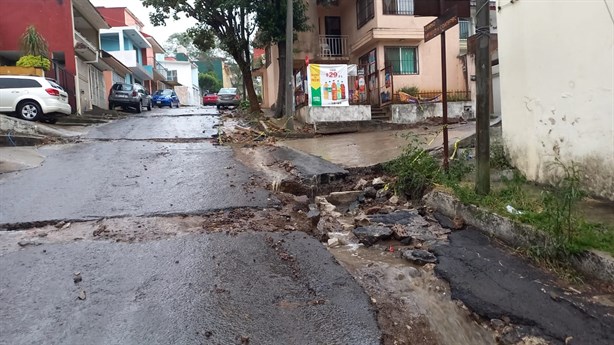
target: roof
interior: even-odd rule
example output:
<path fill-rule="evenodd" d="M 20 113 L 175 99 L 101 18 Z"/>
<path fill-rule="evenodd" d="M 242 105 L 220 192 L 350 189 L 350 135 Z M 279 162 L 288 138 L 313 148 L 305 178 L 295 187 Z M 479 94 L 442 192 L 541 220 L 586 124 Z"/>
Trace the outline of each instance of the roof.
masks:
<path fill-rule="evenodd" d="M 164 48 L 160 45 L 154 37 L 142 31 L 140 33 L 142 34 L 151 45 L 154 51 L 154 53 L 162 53 L 162 54 L 166 52 Z"/>

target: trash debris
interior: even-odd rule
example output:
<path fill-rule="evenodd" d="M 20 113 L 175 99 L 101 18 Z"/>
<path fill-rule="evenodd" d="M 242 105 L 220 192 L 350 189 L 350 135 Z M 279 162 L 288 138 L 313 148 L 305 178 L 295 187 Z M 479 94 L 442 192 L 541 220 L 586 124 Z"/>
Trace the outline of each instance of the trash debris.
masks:
<path fill-rule="evenodd" d="M 18 244 L 21 247 L 34 246 L 38 246 L 43 244 L 38 242 L 33 241 L 21 240 L 23 241 L 19 241 Z"/>
<path fill-rule="evenodd" d="M 78 298 L 80 300 L 86 300 L 86 294 L 85 290 L 83 290 L 81 289 L 79 293 Z"/>
<path fill-rule="evenodd" d="M 507 212 L 514 215 L 519 215 L 523 214 L 523 212 L 516 209 L 510 205 L 507 205 L 506 208 Z"/>
<path fill-rule="evenodd" d="M 74 272 L 73 280 L 75 284 L 77 284 L 81 282 L 82 281 L 82 277 L 80 272 L 76 272 L 75 274 Z"/>

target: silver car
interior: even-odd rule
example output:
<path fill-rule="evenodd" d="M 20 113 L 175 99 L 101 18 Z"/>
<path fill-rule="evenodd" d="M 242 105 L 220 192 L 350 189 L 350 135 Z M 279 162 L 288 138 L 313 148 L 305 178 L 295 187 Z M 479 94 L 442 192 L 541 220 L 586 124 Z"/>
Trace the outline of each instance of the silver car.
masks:
<path fill-rule="evenodd" d="M 221 88 L 217 94 L 218 98 L 216 104 L 218 109 L 231 107 L 235 107 L 235 108 L 239 106 L 241 100 L 241 96 L 238 88 Z"/>
<path fill-rule="evenodd" d="M 138 84 L 116 83 L 112 86 L 109 96 L 109 109 L 114 110 L 117 106 L 121 106 L 124 110 L 128 108 L 134 108 L 137 113 L 141 113 L 144 106 L 149 112 L 153 106 L 151 96 L 147 90 L 142 85 Z"/>

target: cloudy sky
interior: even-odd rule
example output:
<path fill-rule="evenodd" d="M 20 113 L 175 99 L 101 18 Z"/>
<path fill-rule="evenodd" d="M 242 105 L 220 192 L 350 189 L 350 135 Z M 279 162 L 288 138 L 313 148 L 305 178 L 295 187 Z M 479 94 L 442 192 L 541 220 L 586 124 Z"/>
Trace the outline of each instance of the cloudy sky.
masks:
<path fill-rule="evenodd" d="M 184 18 L 179 21 L 175 21 L 171 20 L 167 21 L 166 26 L 160 27 L 154 27 L 149 20 L 149 13 L 154 9 L 150 8 L 145 8 L 139 0 L 90 0 L 92 4 L 96 6 L 113 7 L 126 7 L 140 19 L 145 25 L 144 31 L 149 34 L 155 37 L 160 44 L 163 44 L 171 34 L 178 32 L 182 32 L 192 26 L 196 22 L 193 20 L 188 20 Z"/>

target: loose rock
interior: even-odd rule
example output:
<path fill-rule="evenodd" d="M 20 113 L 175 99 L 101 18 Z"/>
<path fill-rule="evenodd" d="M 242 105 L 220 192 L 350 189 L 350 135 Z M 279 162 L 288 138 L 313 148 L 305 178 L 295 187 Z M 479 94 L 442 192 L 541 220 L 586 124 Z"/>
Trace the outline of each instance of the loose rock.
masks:
<path fill-rule="evenodd" d="M 383 188 L 386 183 L 385 182 L 382 177 L 377 177 L 379 178 L 375 178 L 372 182 L 372 186 L 376 189 L 380 189 Z"/>
<path fill-rule="evenodd" d="M 425 250 L 416 249 L 414 250 L 406 250 L 402 252 L 402 257 L 409 261 L 410 261 L 416 264 L 422 265 L 432 263 L 436 263 L 437 259 L 435 255 Z"/>
<path fill-rule="evenodd" d="M 77 284 L 81 282 L 82 281 L 82 277 L 80 272 L 76 272 L 75 274 L 74 272 L 73 280 L 75 284 Z"/>
<path fill-rule="evenodd" d="M 364 180 L 365 179 L 360 179 L 357 183 L 353 189 L 356 190 L 362 190 L 368 185 L 368 181 Z"/>
<path fill-rule="evenodd" d="M 332 238 L 328 239 L 327 245 L 330 247 L 335 247 L 339 245 L 339 239 L 337 238 Z"/>
<path fill-rule="evenodd" d="M 19 241 L 18 244 L 21 247 L 34 246 L 38 246 L 42 244 L 42 243 L 37 242 L 33 241 L 21 240 L 23 241 Z"/>
<path fill-rule="evenodd" d="M 78 297 L 79 300 L 85 300 L 86 298 L 86 292 L 84 290 L 80 290 Z"/>
<path fill-rule="evenodd" d="M 361 191 L 346 191 L 342 192 L 334 192 L 330 194 L 325 199 L 330 203 L 337 206 L 342 205 L 347 205 L 351 204 L 357 200 L 362 193 Z"/>
<path fill-rule="evenodd" d="M 391 197 L 388 201 L 390 204 L 397 205 L 399 203 L 399 199 L 398 196 L 395 195 Z"/>
<path fill-rule="evenodd" d="M 358 238 L 359 242 L 364 244 L 368 246 L 372 245 L 378 241 L 388 239 L 392 236 L 392 231 L 390 228 L 381 226 L 365 226 L 356 228 L 352 231 L 354 235 Z"/>
<path fill-rule="evenodd" d="M 392 191 L 384 188 L 379 190 L 376 193 L 376 199 L 387 199 L 392 195 Z"/>
<path fill-rule="evenodd" d="M 363 190 L 365 191 L 363 191 L 366 198 L 375 199 L 377 195 L 377 190 L 373 187 L 368 187 Z"/>
<path fill-rule="evenodd" d="M 367 226 L 371 224 L 371 223 L 369 219 L 366 215 L 362 214 L 354 218 L 354 224 L 357 226 Z"/>

